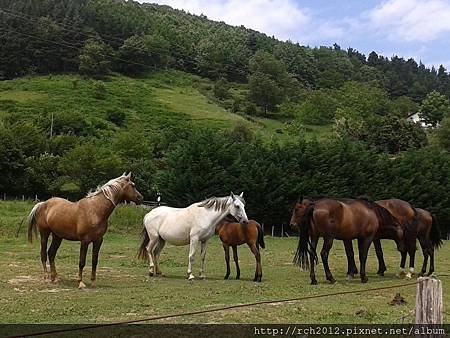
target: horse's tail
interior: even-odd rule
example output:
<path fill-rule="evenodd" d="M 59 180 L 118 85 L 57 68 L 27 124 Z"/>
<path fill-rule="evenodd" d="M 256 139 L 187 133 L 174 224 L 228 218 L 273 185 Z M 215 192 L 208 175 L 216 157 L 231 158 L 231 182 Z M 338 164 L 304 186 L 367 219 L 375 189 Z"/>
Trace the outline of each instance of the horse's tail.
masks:
<path fill-rule="evenodd" d="M 443 243 L 441 231 L 436 219 L 436 217 L 432 214 L 431 213 L 432 221 L 430 235 L 431 242 L 434 249 L 439 249 L 439 248 Z"/>
<path fill-rule="evenodd" d="M 294 257 L 293 263 L 303 269 L 308 269 L 310 265 L 308 258 L 308 253 L 310 257 L 312 257 L 314 262 L 317 262 L 317 257 L 315 253 L 310 249 L 311 245 L 310 238 L 310 228 L 313 217 L 314 205 L 310 205 L 307 209 L 301 220 L 299 230 L 300 230 L 299 239 L 297 250 Z"/>
<path fill-rule="evenodd" d="M 33 242 L 33 233 L 36 238 L 37 236 L 37 219 L 40 208 L 45 202 L 38 202 L 32 209 L 29 215 L 28 216 L 28 242 L 31 243 Z"/>
<path fill-rule="evenodd" d="M 260 247 L 264 249 L 265 248 L 264 235 L 264 230 L 260 224 L 256 222 L 258 234 L 257 243 Z"/>
<path fill-rule="evenodd" d="M 138 254 L 138 258 L 141 259 L 145 259 L 148 257 L 147 252 L 147 246 L 150 240 L 148 233 L 145 227 L 145 225 L 141 232 L 141 235 L 142 241 L 139 248 Z"/>

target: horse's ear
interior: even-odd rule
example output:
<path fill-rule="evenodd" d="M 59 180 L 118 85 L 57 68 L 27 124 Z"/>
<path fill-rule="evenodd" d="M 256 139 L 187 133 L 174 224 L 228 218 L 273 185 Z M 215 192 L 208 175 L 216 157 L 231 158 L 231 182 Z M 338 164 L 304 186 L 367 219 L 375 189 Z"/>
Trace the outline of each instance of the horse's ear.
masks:
<path fill-rule="evenodd" d="M 126 176 L 126 172 L 124 172 L 121 176 L 124 177 L 122 176 Z"/>
<path fill-rule="evenodd" d="M 231 190 L 230 196 L 231 196 L 234 201 L 236 197 L 232 191 Z"/>
<path fill-rule="evenodd" d="M 242 193 L 238 196 L 242 198 L 243 198 L 244 194 L 244 192 L 240 192 Z"/>
<path fill-rule="evenodd" d="M 130 180 L 131 177 L 131 171 L 130 171 L 127 176 Z"/>

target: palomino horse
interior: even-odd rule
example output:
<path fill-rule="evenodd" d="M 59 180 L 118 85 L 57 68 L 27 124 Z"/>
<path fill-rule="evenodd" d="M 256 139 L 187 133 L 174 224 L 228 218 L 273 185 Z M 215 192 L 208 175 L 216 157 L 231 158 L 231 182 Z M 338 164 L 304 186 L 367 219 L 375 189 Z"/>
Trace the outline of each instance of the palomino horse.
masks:
<path fill-rule="evenodd" d="M 217 224 L 230 214 L 243 224 L 248 224 L 248 219 L 245 210 L 245 202 L 243 198 L 243 192 L 239 197 L 231 193 L 232 195 L 220 198 L 214 197 L 210 198 L 198 203 L 195 203 L 185 208 L 176 208 L 164 206 L 157 207 L 144 216 L 144 228 L 142 231 L 142 243 L 141 243 L 138 256 L 144 259 L 148 255 L 150 268 L 149 269 L 149 276 L 161 275 L 161 271 L 159 267 L 159 256 L 166 242 L 177 246 L 190 245 L 188 271 L 188 279 L 191 280 L 195 278 L 192 272 L 192 267 L 197 243 L 201 242 L 201 254 L 200 277 L 204 279 L 204 263 L 206 254 L 207 242 L 214 234 Z"/>
<path fill-rule="evenodd" d="M 316 248 L 319 236 L 324 238 L 324 243 L 321 251 L 321 255 L 327 280 L 334 284 L 335 281 L 328 266 L 328 256 L 334 239 L 347 240 L 358 239 L 359 256 L 360 258 L 361 282 L 366 283 L 368 279 L 365 272 L 365 268 L 368 250 L 373 240 L 379 231 L 393 236 L 398 242 L 399 246 L 403 246 L 403 231 L 401 227 L 387 210 L 380 206 L 363 199 L 337 199 L 323 198 L 317 200 L 305 199 L 296 203 L 291 219 L 291 225 L 294 229 L 299 226 L 300 234 L 298 246 L 294 259 L 294 263 L 304 268 L 310 268 L 311 285 L 317 284 L 314 270 L 314 266 L 317 261 Z M 308 254 L 310 259 L 308 263 Z"/>
<path fill-rule="evenodd" d="M 41 238 L 41 260 L 45 276 L 47 279 L 47 255 L 50 263 L 51 281 L 55 283 L 57 276 L 55 265 L 55 257 L 62 240 L 81 241 L 78 280 L 79 288 L 85 288 L 82 278 L 83 269 L 85 265 L 86 255 L 89 243 L 93 242 L 92 263 L 92 273 L 91 277 L 92 287 L 95 287 L 96 277 L 96 270 L 99 251 L 103 240 L 103 236 L 107 230 L 108 225 L 107 221 L 117 204 L 123 201 L 132 201 L 139 204 L 143 197 L 136 189 L 134 184 L 131 180 L 131 172 L 111 180 L 91 193 L 84 198 L 76 202 L 72 202 L 61 198 L 53 198 L 35 205 L 29 215 L 28 241 L 32 243 L 33 235 L 39 230 Z M 52 242 L 47 254 L 47 242 L 50 234 L 52 234 Z"/>
<path fill-rule="evenodd" d="M 260 224 L 254 220 L 249 220 L 248 225 L 242 225 L 238 222 L 234 222 L 228 219 L 224 219 L 216 228 L 216 232 L 221 240 L 224 249 L 226 265 L 226 274 L 224 279 L 228 279 L 230 274 L 230 260 L 229 247 L 231 246 L 233 250 L 233 256 L 236 267 L 236 279 L 240 279 L 240 271 L 237 252 L 237 246 L 244 244 L 247 244 L 254 255 L 256 260 L 256 272 L 253 281 L 257 282 L 261 282 L 262 276 L 262 271 L 259 247 L 265 248 L 264 237 L 264 231 Z"/>

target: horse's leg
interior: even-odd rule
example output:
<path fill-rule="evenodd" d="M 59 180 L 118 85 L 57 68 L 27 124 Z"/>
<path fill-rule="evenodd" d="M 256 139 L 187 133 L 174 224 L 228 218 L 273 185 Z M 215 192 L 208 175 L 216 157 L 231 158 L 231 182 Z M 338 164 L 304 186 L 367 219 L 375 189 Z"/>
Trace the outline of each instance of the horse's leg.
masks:
<path fill-rule="evenodd" d="M 331 250 L 333 243 L 333 238 L 331 237 L 327 237 L 325 238 L 324 239 L 324 243 L 322 247 L 321 254 L 321 256 L 324 267 L 326 278 L 330 283 L 334 284 L 336 281 L 333 277 L 329 267 L 328 261 L 329 251 Z"/>
<path fill-rule="evenodd" d="M 85 241 L 81 241 L 80 248 L 79 268 L 78 277 L 77 281 L 79 282 L 78 288 L 81 289 L 85 288 L 87 286 L 83 283 L 82 278 L 83 270 L 85 265 L 87 252 L 89 244 L 89 242 Z"/>
<path fill-rule="evenodd" d="M 414 248 L 410 248 L 408 251 L 408 253 L 410 257 L 410 261 L 409 270 L 406 276 L 407 279 L 411 279 L 413 274 L 414 274 L 415 256 L 416 248 L 414 244 Z"/>
<path fill-rule="evenodd" d="M 387 270 L 386 267 L 384 259 L 383 254 L 381 243 L 381 240 L 377 239 L 373 241 L 375 249 L 376 254 L 378 261 L 379 269 L 378 267 L 377 275 L 382 276 L 384 276 L 384 272 Z"/>
<path fill-rule="evenodd" d="M 314 269 L 315 263 L 315 257 L 317 257 L 316 249 L 317 245 L 318 239 L 317 237 L 311 237 L 311 241 L 310 245 L 311 249 L 310 252 L 310 273 L 311 285 L 317 285 L 318 283 L 316 278 Z"/>
<path fill-rule="evenodd" d="M 401 250 L 401 259 L 399 273 L 399 277 L 403 277 L 405 274 L 405 266 L 406 264 L 407 252 L 405 248 L 402 252 Z"/>
<path fill-rule="evenodd" d="M 232 246 L 233 253 L 233 257 L 236 267 L 236 279 L 240 279 L 240 269 L 239 265 L 238 260 L 237 246 L 235 245 L 236 246 Z"/>
<path fill-rule="evenodd" d="M 207 245 L 207 241 L 202 241 L 201 244 L 201 261 L 200 268 L 199 277 L 203 279 L 207 277 L 206 276 L 204 272 L 204 266 L 205 262 Z"/>
<path fill-rule="evenodd" d="M 368 279 L 366 275 L 366 264 L 368 252 L 370 245 L 373 239 L 374 238 L 370 237 L 368 238 L 358 238 L 358 244 L 360 263 L 360 274 L 361 282 L 365 284 L 368 280 Z"/>
<path fill-rule="evenodd" d="M 194 261 L 195 257 L 195 253 L 198 240 L 196 237 L 194 237 L 190 239 L 189 261 L 188 266 L 188 272 L 187 270 L 188 278 L 189 280 L 193 280 L 195 277 L 192 273 L 192 268 Z"/>
<path fill-rule="evenodd" d="M 226 265 L 226 273 L 224 279 L 228 279 L 230 274 L 230 260 L 229 245 L 223 243 L 224 252 Z"/>
<path fill-rule="evenodd" d="M 426 269 L 428 261 L 429 253 L 427 239 L 426 240 L 423 236 L 419 237 L 419 242 L 422 249 L 422 251 L 424 258 L 422 268 L 420 273 L 419 276 L 424 276 L 426 272 Z"/>
<path fill-rule="evenodd" d="M 94 288 L 96 287 L 96 270 L 97 268 L 99 251 L 102 244 L 103 238 L 102 236 L 101 238 L 100 238 L 93 242 L 92 261 L 91 283 L 91 287 Z"/>
<path fill-rule="evenodd" d="M 251 244 L 253 245 L 249 245 L 250 249 L 254 255 L 256 260 L 256 270 L 255 275 L 253 281 L 256 282 L 261 282 L 262 276 L 262 270 L 260 256 L 260 252 L 256 244 Z"/>
<path fill-rule="evenodd" d="M 50 279 L 49 278 L 47 267 L 47 256 L 48 258 L 47 251 L 47 245 L 50 232 L 48 231 L 46 232 L 42 231 L 40 232 L 41 242 L 41 253 L 40 251 L 42 265 L 44 274 L 44 280 Z"/>
<path fill-rule="evenodd" d="M 155 265 L 155 259 L 156 261 L 155 254 L 155 250 L 158 243 L 158 239 L 157 237 L 149 236 L 149 242 L 146 248 L 147 250 L 148 255 L 149 259 L 149 276 L 154 276 L 152 275 L 156 274 Z"/>
<path fill-rule="evenodd" d="M 161 276 L 163 275 L 160 268 L 159 262 L 160 254 L 164 247 L 166 242 L 161 238 L 160 237 L 157 245 L 155 249 L 155 270 L 156 274 Z"/>
<path fill-rule="evenodd" d="M 430 258 L 430 266 L 428 274 L 428 276 L 431 276 L 433 274 L 434 270 L 434 249 L 430 241 L 429 240 L 429 245 L 428 250 Z"/>
<path fill-rule="evenodd" d="M 53 282 L 57 282 L 57 274 L 55 264 L 55 257 L 58 249 L 59 249 L 62 239 L 53 233 L 52 236 L 52 242 L 48 251 L 48 256 L 50 265 L 51 275 L 51 281 Z"/>
<path fill-rule="evenodd" d="M 353 245 L 351 240 L 343 240 L 348 264 L 347 279 L 353 279 L 354 275 L 358 273 L 354 257 Z"/>

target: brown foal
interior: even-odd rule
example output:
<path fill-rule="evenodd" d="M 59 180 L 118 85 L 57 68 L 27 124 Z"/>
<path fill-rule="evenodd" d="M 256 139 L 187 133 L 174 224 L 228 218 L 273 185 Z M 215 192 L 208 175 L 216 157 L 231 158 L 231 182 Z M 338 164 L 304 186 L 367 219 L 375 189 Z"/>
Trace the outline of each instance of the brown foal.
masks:
<path fill-rule="evenodd" d="M 216 228 L 216 234 L 218 234 L 221 240 L 224 249 L 226 265 L 227 270 L 224 279 L 228 279 L 230 274 L 230 260 L 229 247 L 231 246 L 233 250 L 233 256 L 236 267 L 236 279 L 240 279 L 240 270 L 238 261 L 237 246 L 244 244 L 247 244 L 254 255 L 256 260 L 256 272 L 253 281 L 261 282 L 262 276 L 262 268 L 259 247 L 265 248 L 264 237 L 264 231 L 260 224 L 254 220 L 249 220 L 248 224 L 245 225 L 225 219 Z"/>

